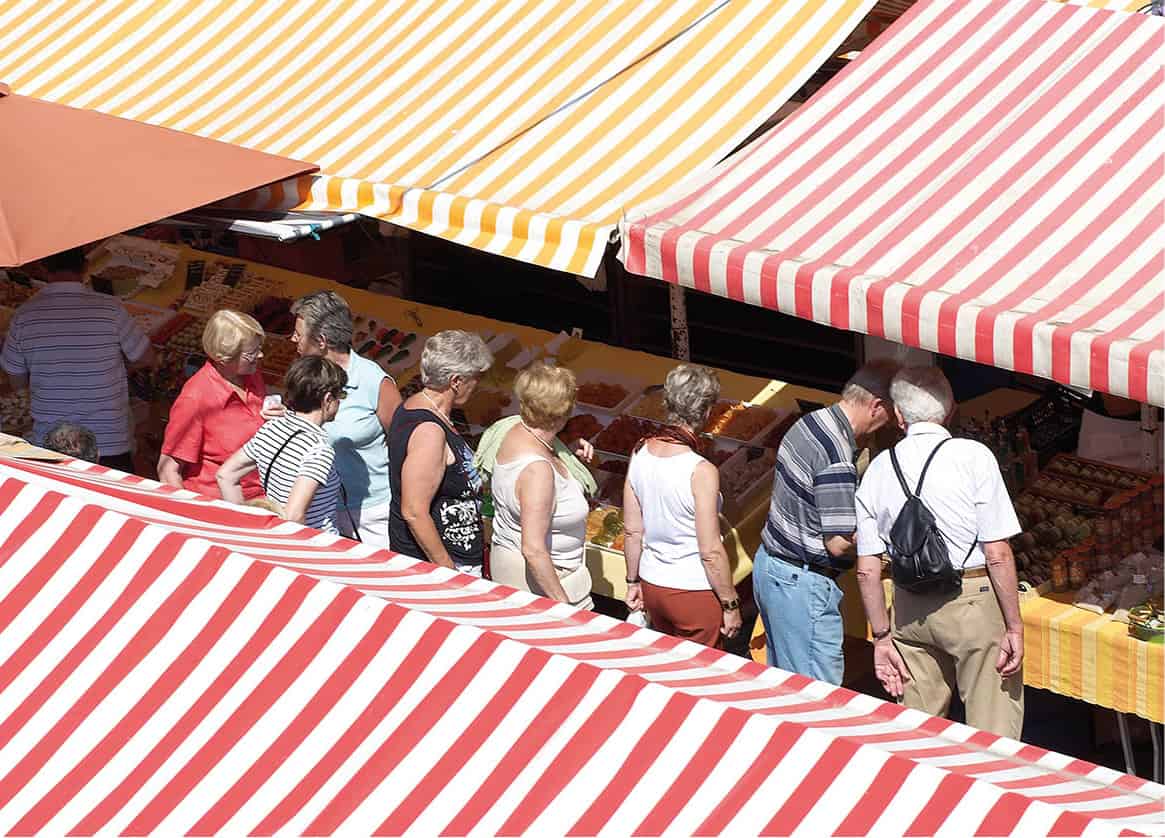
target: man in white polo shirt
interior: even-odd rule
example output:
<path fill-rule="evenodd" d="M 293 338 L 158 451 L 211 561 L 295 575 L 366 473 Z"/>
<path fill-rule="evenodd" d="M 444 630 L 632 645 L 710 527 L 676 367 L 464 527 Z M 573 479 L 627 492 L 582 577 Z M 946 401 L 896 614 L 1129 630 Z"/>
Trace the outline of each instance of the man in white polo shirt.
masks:
<path fill-rule="evenodd" d="M 1019 740 L 1023 718 L 1023 628 L 1019 608 L 1016 570 L 1008 539 L 1021 531 L 995 457 L 987 447 L 973 440 L 953 439 L 944 426 L 954 409 L 953 393 L 943 373 L 935 367 L 907 367 L 897 373 L 889 388 L 896 413 L 907 437 L 894 448 L 906 484 L 915 492 L 926 460 L 935 451 L 919 496 L 933 515 L 953 566 L 964 568 L 961 592 L 918 594 L 895 586 L 892 621 L 888 618 L 881 578 L 881 556 L 890 548 L 890 531 L 907 498 L 886 450 L 871 463 L 856 494 L 858 579 L 874 639 L 875 671 L 886 690 L 911 708 L 944 717 L 956 688 L 964 701 L 968 725 Z"/>
<path fill-rule="evenodd" d="M 86 257 L 79 247 L 43 259 L 31 266 L 48 284 L 22 305 L 12 319 L 0 360 L 0 364 L 16 389 L 31 388 L 30 404 L 33 421 L 33 442 L 42 443 L 45 434 L 57 421 L 66 420 L 90 429 L 97 438 L 100 464 L 132 473 L 132 423 L 128 395 L 127 368 L 152 365 L 154 355 L 148 338 L 116 298 L 90 290 L 83 282 Z"/>

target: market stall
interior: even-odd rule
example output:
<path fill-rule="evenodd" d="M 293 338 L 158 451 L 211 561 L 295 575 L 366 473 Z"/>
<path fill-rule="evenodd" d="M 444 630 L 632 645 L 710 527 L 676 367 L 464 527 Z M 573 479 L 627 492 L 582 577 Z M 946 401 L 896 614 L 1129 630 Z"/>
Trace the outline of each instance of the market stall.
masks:
<path fill-rule="evenodd" d="M 602 617 L 286 522 L 258 510 L 235 507 L 83 463 L 52 465 L 0 456 L 1 590 L 6 591 L 0 627 L 0 725 L 5 757 L 0 793 L 0 832 L 19 834 L 521 834 L 932 834 L 950 831 L 999 835 L 1160 833 L 1165 787 Z"/>
<path fill-rule="evenodd" d="M 624 263 L 635 273 L 936 352 L 1148 403 L 1130 437 L 1147 451 L 1138 470 L 1045 455 L 1036 465 L 1015 454 L 1016 436 L 988 421 L 962 430 L 996 450 L 1026 528 L 1015 549 L 1025 590 L 1027 682 L 1159 722 L 1163 717 L 1160 566 L 1160 453 L 1155 407 L 1165 403 L 1165 352 L 1161 343 L 1163 264 L 1160 218 L 1165 210 L 1165 122 L 1154 58 L 1165 30 L 1161 17 L 1049 3 L 978 0 L 957 4 L 917 2 L 840 75 L 779 126 L 707 175 L 697 175 L 661 202 L 631 208 L 621 229 Z M 1023 425 L 1030 434 L 1056 425 L 1073 408 L 1050 403 L 1044 416 Z"/>

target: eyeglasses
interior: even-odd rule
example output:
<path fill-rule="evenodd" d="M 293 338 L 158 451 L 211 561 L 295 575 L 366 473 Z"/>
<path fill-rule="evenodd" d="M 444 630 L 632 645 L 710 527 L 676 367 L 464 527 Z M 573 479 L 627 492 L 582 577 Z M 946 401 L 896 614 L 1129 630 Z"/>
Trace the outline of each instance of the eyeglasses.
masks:
<path fill-rule="evenodd" d="M 261 346 L 253 352 L 241 352 L 239 357 L 242 360 L 249 362 L 253 362 L 264 356 L 263 349 Z"/>
<path fill-rule="evenodd" d="M 343 401 L 347 396 L 347 392 L 343 391 L 338 391 L 331 394 L 335 400 L 339 401 Z"/>

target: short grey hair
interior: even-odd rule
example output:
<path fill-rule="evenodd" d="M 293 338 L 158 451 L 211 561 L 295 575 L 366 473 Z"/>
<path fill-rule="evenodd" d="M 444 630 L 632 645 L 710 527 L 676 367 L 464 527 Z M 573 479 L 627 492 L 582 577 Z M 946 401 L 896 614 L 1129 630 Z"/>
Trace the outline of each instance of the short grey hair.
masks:
<path fill-rule="evenodd" d="M 887 402 L 891 400 L 891 382 L 901 368 L 900 364 L 890 359 L 878 359 L 866 363 L 856 371 L 846 383 L 841 394 L 842 401 L 858 404 L 865 404 L 876 398 Z"/>
<path fill-rule="evenodd" d="M 905 367 L 895 375 L 891 385 L 891 394 L 896 407 L 907 425 L 923 422 L 944 423 L 954 407 L 954 397 L 949 381 L 939 368 L 931 366 Z"/>
<path fill-rule="evenodd" d="M 664 389 L 664 401 L 668 414 L 668 421 L 674 423 L 682 422 L 700 433 L 706 420 L 710 409 L 720 395 L 720 382 L 716 373 L 705 367 L 688 364 L 680 364 L 669 372 L 665 380 Z"/>
<path fill-rule="evenodd" d="M 78 424 L 62 420 L 54 424 L 45 435 L 42 443 L 45 448 L 73 458 L 92 462 L 96 462 L 99 457 L 99 449 L 95 434 L 87 428 Z"/>
<path fill-rule="evenodd" d="M 334 291 L 319 291 L 302 297 L 291 306 L 291 312 L 294 316 L 302 318 L 310 341 L 322 338 L 327 348 L 337 350 L 347 350 L 351 347 L 353 330 L 351 309 L 346 300 Z"/>
<path fill-rule="evenodd" d="M 420 371 L 423 385 L 439 391 L 447 389 L 454 377 L 469 378 L 480 377 L 493 366 L 493 355 L 479 335 L 461 330 L 446 330 L 437 333 L 427 339 L 422 353 Z"/>

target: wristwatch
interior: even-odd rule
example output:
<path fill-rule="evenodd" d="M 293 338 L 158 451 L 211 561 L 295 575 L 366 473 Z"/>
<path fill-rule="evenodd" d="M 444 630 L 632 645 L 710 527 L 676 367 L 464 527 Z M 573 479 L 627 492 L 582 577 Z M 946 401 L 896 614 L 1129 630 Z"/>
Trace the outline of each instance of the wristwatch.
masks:
<path fill-rule="evenodd" d="M 880 632 L 872 632 L 872 636 L 874 640 L 880 640 L 885 638 L 890 635 L 892 631 L 892 627 L 888 626 L 886 629 Z"/>
<path fill-rule="evenodd" d="M 637 577 L 633 579 L 627 576 L 625 579 L 627 585 L 634 584 L 639 584 L 641 580 Z"/>
<path fill-rule="evenodd" d="M 728 612 L 740 609 L 740 602 L 739 597 L 728 601 L 721 600 L 720 603 L 723 611 Z"/>

